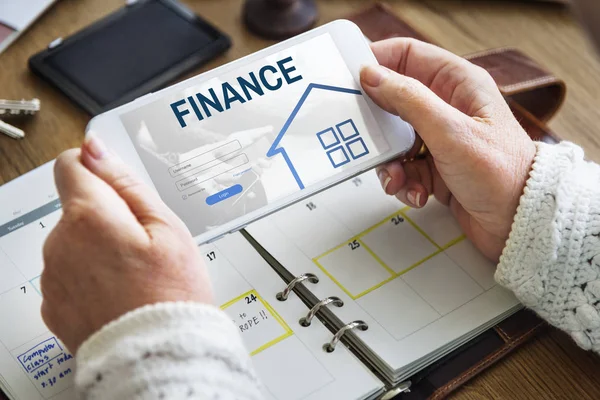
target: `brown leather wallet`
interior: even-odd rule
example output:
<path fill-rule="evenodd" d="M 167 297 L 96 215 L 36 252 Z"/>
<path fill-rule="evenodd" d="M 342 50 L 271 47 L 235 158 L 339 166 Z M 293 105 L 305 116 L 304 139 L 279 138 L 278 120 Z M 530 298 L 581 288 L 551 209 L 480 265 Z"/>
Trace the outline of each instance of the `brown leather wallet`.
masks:
<path fill-rule="evenodd" d="M 468 55 L 464 57 L 487 70 L 493 77 L 516 117 L 534 140 L 541 140 L 553 143 L 559 141 L 558 137 L 544 124 L 558 111 L 564 100 L 566 92 L 565 84 L 528 56 L 516 49 L 510 48 L 499 48 Z M 356 23 L 370 40 L 377 41 L 397 37 L 409 37 L 436 44 L 424 34 L 419 32 L 408 23 L 397 16 L 383 3 L 376 4 L 356 14 L 349 16 L 348 19 Z"/>
<path fill-rule="evenodd" d="M 499 48 L 465 56 L 465 58 L 487 70 L 495 80 L 515 116 L 532 139 L 554 144 L 560 140 L 545 124 L 559 109 L 565 99 L 566 87 L 564 82 L 554 76 L 536 62 L 518 50 L 510 48 Z M 529 310 L 521 310 L 430 366 L 411 377 L 411 392 L 398 395 L 395 399 L 404 400 L 441 399 L 490 366 L 536 334 L 547 328 L 547 324 Z M 392 12 L 384 3 L 376 4 L 348 18 L 357 24 L 370 40 L 375 41 L 397 37 L 410 37 L 432 43 L 427 36 L 419 32 Z"/>
<path fill-rule="evenodd" d="M 558 111 L 564 100 L 566 92 L 566 86 L 563 82 L 545 70 L 533 60 L 518 50 L 510 48 L 500 48 L 464 56 L 471 62 L 487 70 L 497 83 L 498 87 L 505 97 L 513 100 L 527 110 L 538 120 L 546 122 Z"/>

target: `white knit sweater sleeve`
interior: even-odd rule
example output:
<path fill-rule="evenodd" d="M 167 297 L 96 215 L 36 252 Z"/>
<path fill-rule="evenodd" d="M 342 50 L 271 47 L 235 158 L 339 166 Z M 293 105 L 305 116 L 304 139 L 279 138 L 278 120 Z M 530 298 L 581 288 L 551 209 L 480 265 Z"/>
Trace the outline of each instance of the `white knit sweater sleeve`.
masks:
<path fill-rule="evenodd" d="M 583 150 L 569 142 L 553 145 L 538 143 L 537 155 L 514 221 L 509 239 L 501 257 L 496 274 L 496 280 L 502 285 L 512 290 L 523 304 L 533 310 L 553 325 L 569 333 L 580 347 L 600 353 L 600 165 L 584 161 Z"/>
<path fill-rule="evenodd" d="M 75 381 L 76 391 L 80 399 L 188 399 L 252 400 L 261 398 L 259 381 L 254 372 L 249 356 L 233 323 L 221 310 L 207 305 L 187 303 L 162 303 L 137 309 L 110 323 L 93 335 L 81 346 L 76 355 L 76 374 Z"/>

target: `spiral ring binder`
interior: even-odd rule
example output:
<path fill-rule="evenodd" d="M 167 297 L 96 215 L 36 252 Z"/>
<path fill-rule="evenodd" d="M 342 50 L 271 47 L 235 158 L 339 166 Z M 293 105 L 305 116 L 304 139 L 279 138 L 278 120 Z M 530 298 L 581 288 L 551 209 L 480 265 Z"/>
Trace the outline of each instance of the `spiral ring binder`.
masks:
<path fill-rule="evenodd" d="M 277 293 L 276 296 L 277 300 L 281 301 L 285 301 L 295 286 L 297 284 L 306 280 L 307 280 L 311 283 L 315 284 L 319 282 L 319 278 L 315 274 L 309 273 L 305 273 L 293 279 L 282 292 Z"/>
<path fill-rule="evenodd" d="M 331 296 L 324 299 L 320 301 L 313 307 L 311 309 L 306 316 L 301 318 L 299 322 L 301 326 L 306 327 L 310 326 L 312 320 L 320 308 L 329 305 L 327 304 L 332 304 L 338 307 L 342 307 L 344 304 L 340 298 L 335 296 Z"/>
<path fill-rule="evenodd" d="M 324 350 L 329 353 L 334 351 L 337 344 L 345 333 L 350 330 L 357 329 L 364 331 L 368 330 L 368 325 L 364 321 L 360 320 L 356 320 L 344 326 L 340 329 L 338 331 L 333 337 L 330 342 L 323 345 Z"/>

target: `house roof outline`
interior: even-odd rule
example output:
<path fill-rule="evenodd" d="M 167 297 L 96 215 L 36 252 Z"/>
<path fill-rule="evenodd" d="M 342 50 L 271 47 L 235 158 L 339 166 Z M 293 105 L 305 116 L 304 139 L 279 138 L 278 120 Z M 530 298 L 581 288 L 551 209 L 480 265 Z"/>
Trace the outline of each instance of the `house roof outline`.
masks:
<path fill-rule="evenodd" d="M 287 120 L 267 152 L 267 157 L 272 157 L 278 154 L 282 155 L 297 183 L 300 189 L 304 189 L 305 187 L 287 154 L 286 150 L 282 147 L 278 147 L 280 142 L 283 138 L 301 108 L 311 92 L 315 89 L 331 91 L 362 96 L 362 92 L 359 90 L 319 84 L 314 83 L 310 83 L 307 87 L 300 99 L 294 108 L 290 116 Z"/>

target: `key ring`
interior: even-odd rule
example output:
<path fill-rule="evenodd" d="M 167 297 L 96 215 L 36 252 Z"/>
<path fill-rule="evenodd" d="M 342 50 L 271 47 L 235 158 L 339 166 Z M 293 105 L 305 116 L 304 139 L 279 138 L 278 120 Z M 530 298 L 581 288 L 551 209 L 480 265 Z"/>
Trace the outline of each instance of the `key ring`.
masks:
<path fill-rule="evenodd" d="M 357 329 L 364 331 L 368 330 L 368 325 L 364 321 L 356 320 L 344 326 L 340 329 L 338 331 L 333 337 L 330 342 L 323 345 L 323 349 L 327 352 L 330 353 L 334 351 L 337 344 L 345 333 L 350 330 Z"/>
<path fill-rule="evenodd" d="M 335 296 L 331 296 L 324 299 L 320 301 L 310 310 L 306 316 L 301 318 L 299 322 L 301 326 L 306 327 L 310 326 L 312 320 L 319 310 L 320 308 L 332 303 L 334 305 L 338 307 L 342 307 L 344 303 L 340 298 Z"/>
<path fill-rule="evenodd" d="M 306 273 L 293 279 L 282 292 L 277 293 L 276 296 L 277 300 L 281 301 L 285 301 L 297 283 L 303 282 L 303 281 L 307 280 L 310 282 L 315 284 L 319 282 L 319 278 L 315 275 L 311 273 Z"/>

